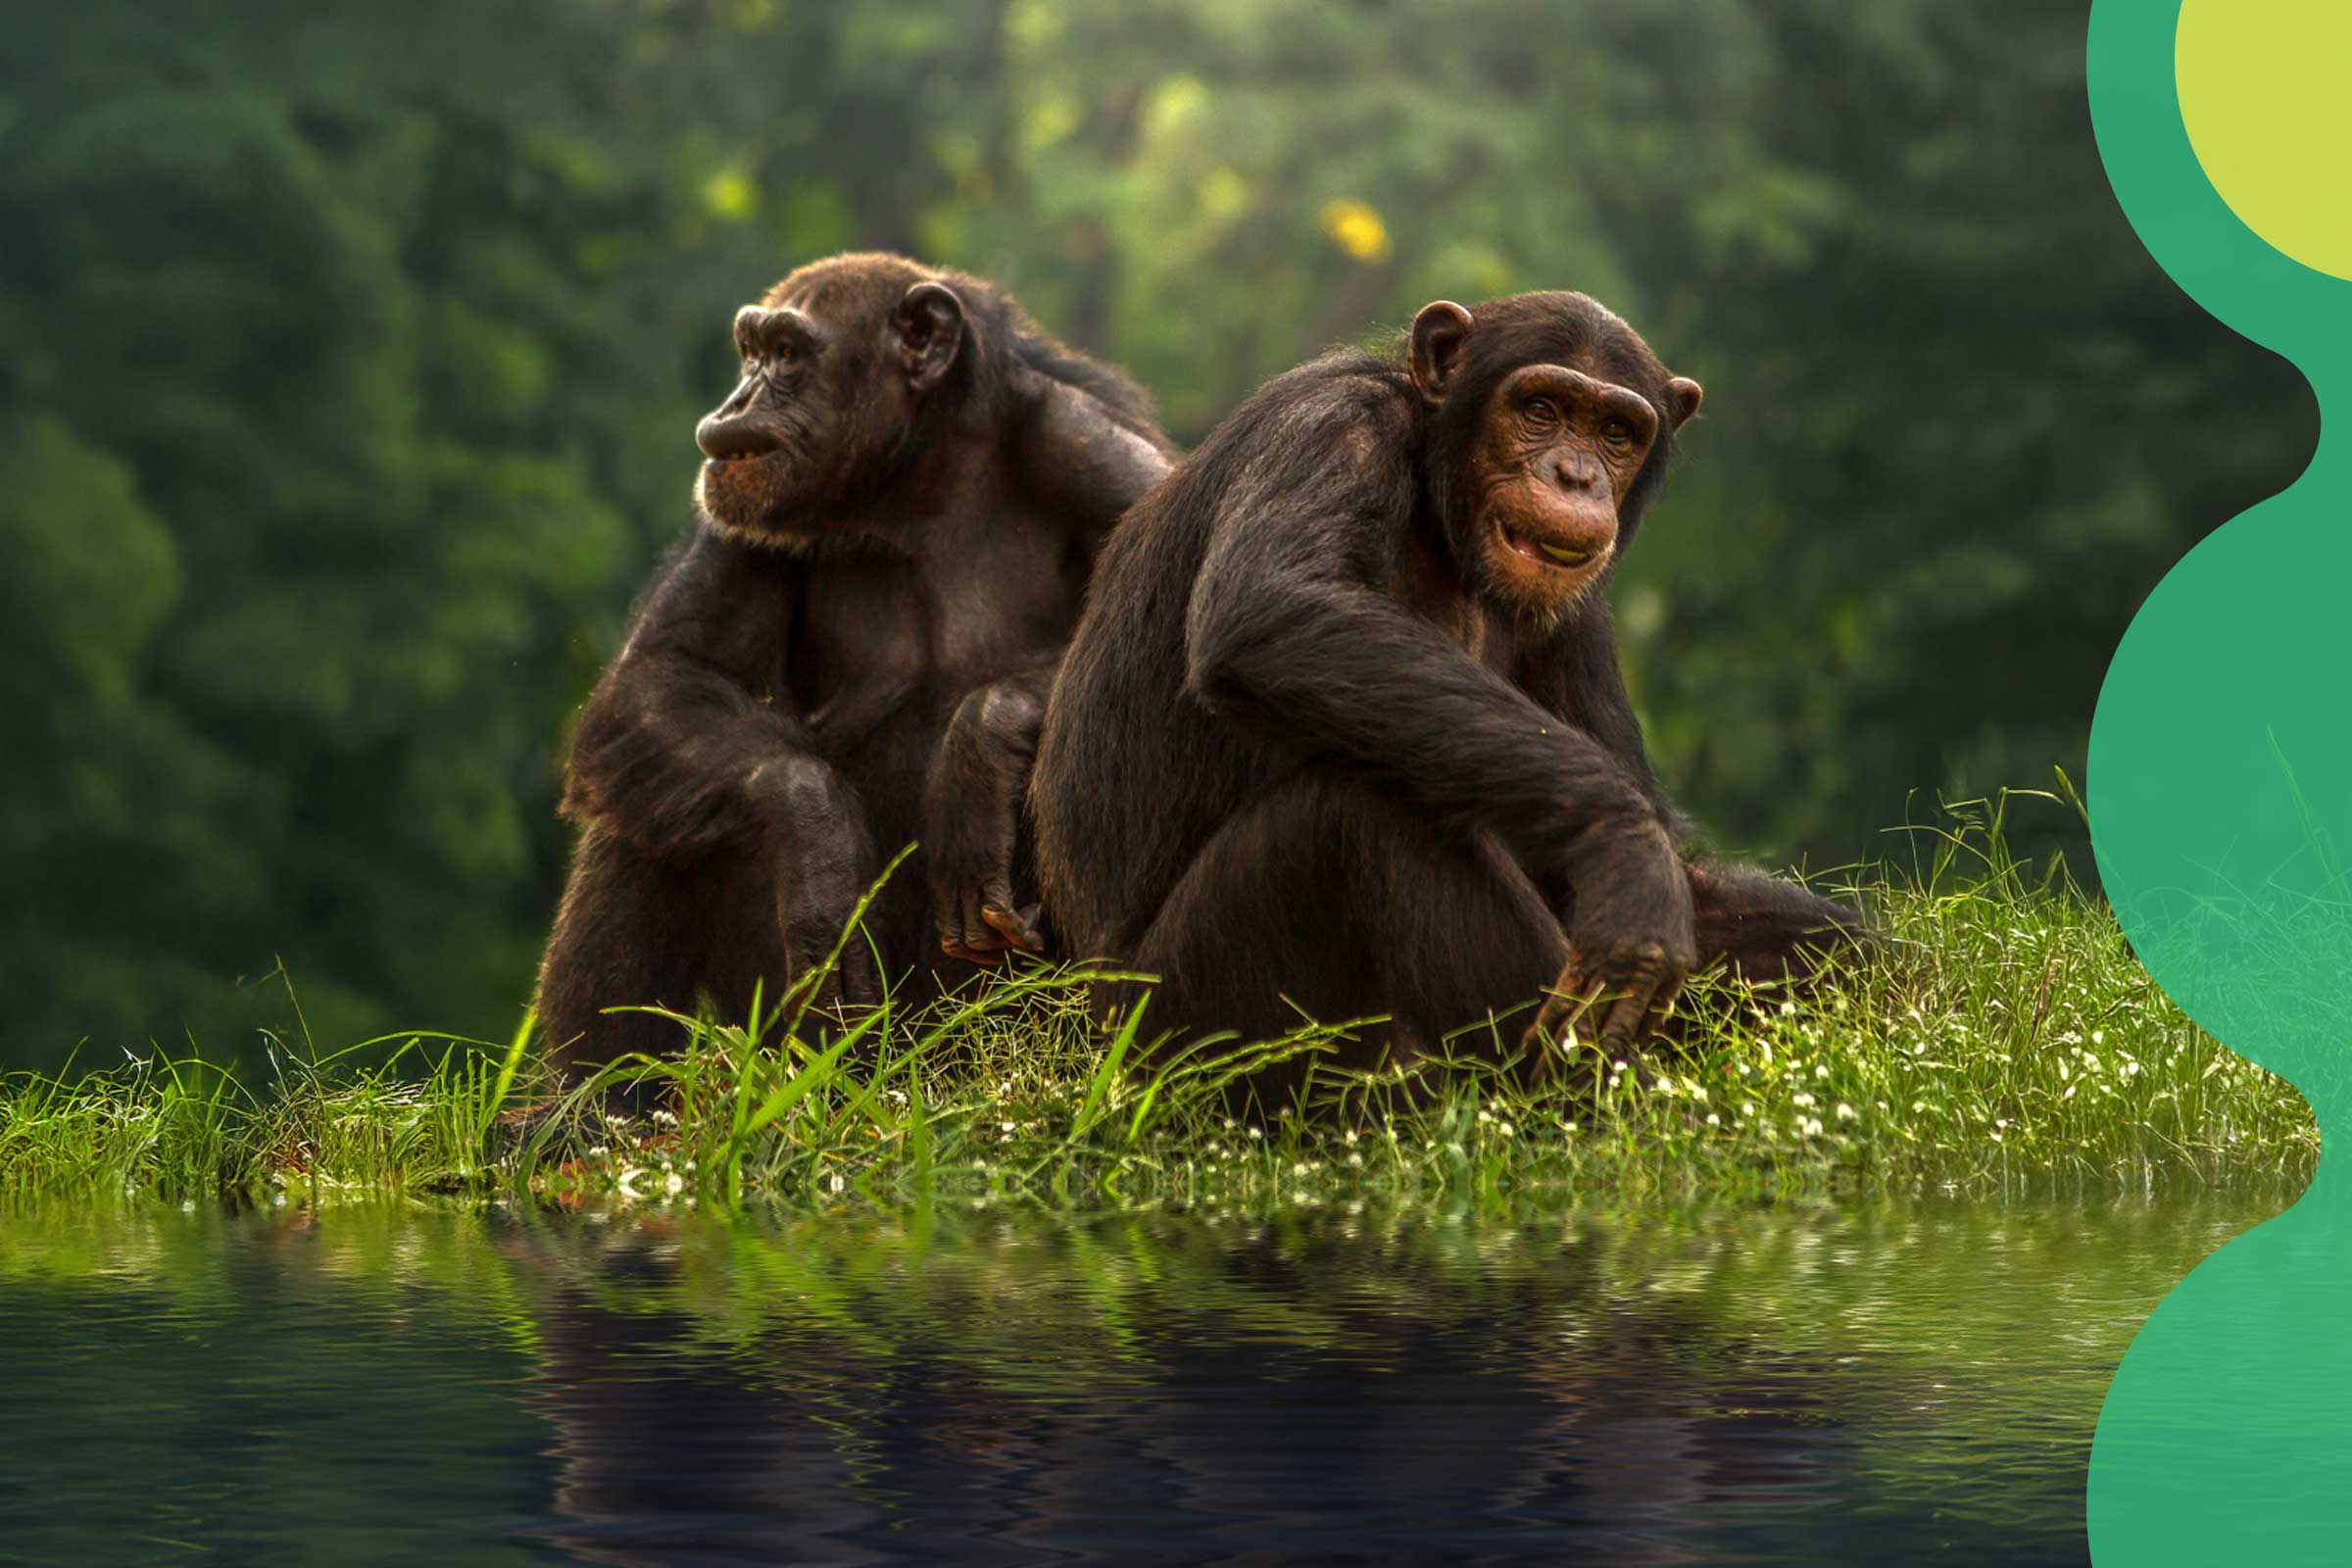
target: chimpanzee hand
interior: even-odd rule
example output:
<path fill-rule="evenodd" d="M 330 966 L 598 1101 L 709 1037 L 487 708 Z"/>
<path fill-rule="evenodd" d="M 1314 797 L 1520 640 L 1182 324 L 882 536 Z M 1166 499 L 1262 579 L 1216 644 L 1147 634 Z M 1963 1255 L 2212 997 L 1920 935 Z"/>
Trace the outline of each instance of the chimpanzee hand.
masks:
<path fill-rule="evenodd" d="M 1010 949 L 1042 954 L 1045 943 L 1035 924 L 1039 911 L 1038 906 L 1018 906 L 1009 885 L 1010 853 L 1000 858 L 964 861 L 958 869 L 934 861 L 932 879 L 935 921 L 944 954 L 982 964 L 994 964 Z"/>
<path fill-rule="evenodd" d="M 969 800 L 959 809 L 935 799 L 925 839 L 935 922 L 945 954 L 979 963 L 994 963 L 1009 949 L 1042 953 L 1045 943 L 1034 925 L 1038 908 L 1019 906 L 1010 880 L 1018 823 L 1012 807 L 993 800 Z"/>
<path fill-rule="evenodd" d="M 1043 952 L 1045 944 L 1036 926 L 1037 907 L 1018 905 L 1011 880 L 1020 824 L 1020 811 L 1051 671 L 1033 671 L 1002 679 L 967 696 L 953 717 L 927 779 L 924 839 L 936 926 L 946 955 L 981 963 L 994 963 L 1008 950 Z"/>
<path fill-rule="evenodd" d="M 1648 1036 L 1665 1014 L 1696 960 L 1693 909 L 1688 875 L 1668 834 L 1653 825 L 1598 844 L 1581 859 L 1573 886 L 1576 909 L 1569 933 L 1570 956 L 1525 1038 L 1530 1046 L 1545 1052 L 1559 1039 L 1562 1026 L 1573 1020 L 1579 1035 L 1607 1055 L 1626 1051 Z"/>

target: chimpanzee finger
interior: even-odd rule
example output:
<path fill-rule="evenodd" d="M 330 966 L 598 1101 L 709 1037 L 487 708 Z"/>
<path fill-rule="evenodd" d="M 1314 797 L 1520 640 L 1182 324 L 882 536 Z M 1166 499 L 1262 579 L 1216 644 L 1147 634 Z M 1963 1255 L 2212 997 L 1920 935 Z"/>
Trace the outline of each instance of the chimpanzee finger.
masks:
<path fill-rule="evenodd" d="M 1560 975 L 1547 990 L 1542 1006 L 1522 1040 L 1546 1053 L 1565 1052 L 1574 1036 L 1588 1035 L 1587 1023 L 1593 1015 L 1596 981 L 1586 973 L 1582 961 L 1572 955 Z"/>
<path fill-rule="evenodd" d="M 1664 983 L 1657 987 L 1643 1015 L 1640 1030 L 1640 1038 L 1646 1040 L 1661 1033 L 1673 1012 L 1674 1006 L 1687 977 L 1680 975 L 1669 975 Z"/>
<path fill-rule="evenodd" d="M 985 893 L 980 887 L 967 887 L 961 897 L 961 944 L 966 957 L 977 963 L 994 964 L 1000 960 L 1003 944 L 1002 940 L 985 918 Z"/>
<path fill-rule="evenodd" d="M 1613 1058 L 1618 1058 L 1635 1048 L 1643 1037 L 1643 1026 L 1649 1010 L 1653 988 L 1639 983 L 1631 989 L 1601 1003 L 1594 1010 L 1593 1036 L 1599 1051 Z"/>
<path fill-rule="evenodd" d="M 1526 1042 L 1535 1044 L 1548 1051 L 1556 1048 L 1563 1037 L 1563 1032 L 1585 1004 L 1555 989 L 1546 994 L 1544 1004 L 1523 1037 Z"/>
<path fill-rule="evenodd" d="M 1005 945 L 1031 953 L 1043 953 L 1045 946 L 1043 938 L 1029 918 L 1014 907 L 1007 892 L 1000 903 L 993 899 L 981 906 L 981 917 L 1003 940 Z"/>
<path fill-rule="evenodd" d="M 983 938 L 989 935 L 978 922 L 975 896 L 968 886 L 959 886 L 941 895 L 935 917 L 942 953 L 952 957 L 984 964 L 993 960 L 993 941 L 975 945 L 975 929 Z"/>

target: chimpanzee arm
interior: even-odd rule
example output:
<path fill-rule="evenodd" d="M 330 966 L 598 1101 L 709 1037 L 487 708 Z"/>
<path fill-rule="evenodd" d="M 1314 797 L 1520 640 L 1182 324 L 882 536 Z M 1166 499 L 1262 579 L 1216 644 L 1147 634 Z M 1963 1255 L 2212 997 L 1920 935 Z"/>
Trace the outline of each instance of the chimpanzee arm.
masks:
<path fill-rule="evenodd" d="M 647 849 L 700 851 L 732 842 L 749 845 L 765 836 L 786 773 L 825 765 L 810 755 L 807 725 L 776 699 L 781 670 L 760 651 L 785 647 L 794 611 L 789 581 L 760 569 L 745 546 L 725 544 L 705 530 L 688 541 L 643 603 L 623 646 L 582 710 L 571 742 L 564 804 L 565 814 L 592 819 Z"/>
<path fill-rule="evenodd" d="M 1523 665 L 1518 675 L 1521 686 L 1544 710 L 1584 729 L 1612 755 L 1647 800 L 1679 846 L 1689 839 L 1694 829 L 1655 778 L 1646 756 L 1644 740 L 1625 684 L 1608 603 L 1596 592 L 1576 611 L 1575 617 Z"/>
<path fill-rule="evenodd" d="M 924 840 L 937 926 L 944 952 L 985 963 L 1009 947 L 1039 952 L 1044 945 L 1031 917 L 1019 909 L 1011 885 L 1022 808 L 1054 666 L 1049 663 L 1005 676 L 967 694 L 950 722 L 926 781 Z M 1024 389 L 1025 405 L 1013 447 L 1024 486 L 1047 513 L 1064 524 L 1090 564 L 1121 514 L 1171 470 L 1164 437 L 1124 417 L 1082 387 L 1033 371 Z"/>
<path fill-rule="evenodd" d="M 704 529 L 688 542 L 638 612 L 626 644 L 590 698 L 573 732 L 564 808 L 658 854 L 734 851 L 766 857 L 774 870 L 785 945 L 799 962 L 822 956 L 873 875 L 873 856 L 860 803 L 840 774 L 814 751 L 808 725 L 789 706 L 776 650 L 788 646 L 798 564 Z M 848 957 L 853 992 L 869 989 L 861 949 L 855 943 Z"/>
<path fill-rule="evenodd" d="M 1748 980 L 1780 980 L 1808 971 L 1840 947 L 1868 947 L 1871 933 L 1859 914 L 1797 884 L 1703 856 L 1696 827 L 1670 801 L 1649 770 L 1639 724 L 1625 688 L 1605 604 L 1595 598 L 1522 675 L 1532 694 L 1548 710 L 1586 728 L 1622 761 L 1652 802 L 1683 855 L 1693 901 L 1697 962 L 1722 963 Z M 1566 888 L 1545 887 L 1558 903 Z"/>
<path fill-rule="evenodd" d="M 1255 731 L 1266 746 L 1331 759 L 1389 787 L 1445 825 L 1494 834 L 1533 871 L 1563 870 L 1577 893 L 1569 940 L 1596 971 L 1624 972 L 1638 989 L 1637 1011 L 1676 985 L 1692 960 L 1692 901 L 1670 832 L 1634 774 L 1588 731 L 1545 711 L 1515 686 L 1483 666 L 1441 630 L 1406 612 L 1384 587 L 1421 490 L 1410 443 L 1375 410 L 1326 395 L 1327 407 L 1295 409 L 1269 431 L 1268 449 L 1242 466 L 1216 509 L 1209 545 L 1187 609 L 1187 690 Z"/>
<path fill-rule="evenodd" d="M 1171 456 L 1157 434 L 1146 435 L 1114 416 L 1103 404 L 1079 387 L 1039 375 L 1016 441 L 1017 457 L 1029 490 L 1054 513 L 1071 519 L 1091 558 L 1119 516 L 1171 470 Z"/>
<path fill-rule="evenodd" d="M 1049 665 L 1004 677 L 967 694 L 952 717 L 927 779 L 925 843 L 936 924 L 945 953 L 986 963 L 1009 947 L 1041 952 L 1044 944 L 1031 915 L 1019 909 L 1011 881 L 1025 797 L 1054 669 Z"/>

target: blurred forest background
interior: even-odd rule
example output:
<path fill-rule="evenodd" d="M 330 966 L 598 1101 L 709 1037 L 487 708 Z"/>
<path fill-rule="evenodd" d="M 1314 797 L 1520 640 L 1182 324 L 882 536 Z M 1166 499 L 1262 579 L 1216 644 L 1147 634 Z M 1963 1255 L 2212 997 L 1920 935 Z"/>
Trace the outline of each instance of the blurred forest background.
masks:
<path fill-rule="evenodd" d="M 731 310 L 797 263 L 844 247 L 891 247 L 999 279 L 1063 337 L 1127 365 L 1190 441 L 1256 381 L 1333 343 L 1401 326 L 1424 300 L 1575 286 L 1608 301 L 1709 393 L 1677 478 L 1617 591 L 1631 673 L 1665 776 L 1727 847 L 1828 865 L 1896 849 L 1884 830 L 1947 799 L 2080 772 L 2097 682 L 2130 613 L 2194 539 L 2300 469 L 2318 419 L 2300 377 L 2197 313 L 2141 252 L 2107 192 L 2081 80 L 2086 6 L 2038 0 L 1471 0 L 1418 7 L 1362 0 L 251 0 L 213 9 L 86 0 L 21 10 L 0 43 L 0 1065 L 105 1064 L 152 1040 L 228 1052 L 285 1017 L 281 957 L 322 1046 L 400 1026 L 505 1035 L 521 1011 L 568 846 L 553 808 L 564 733 L 659 553 L 685 523 L 695 416 L 729 384 Z M 2087 875 L 2079 823 L 2053 807 L 2025 826 Z"/>

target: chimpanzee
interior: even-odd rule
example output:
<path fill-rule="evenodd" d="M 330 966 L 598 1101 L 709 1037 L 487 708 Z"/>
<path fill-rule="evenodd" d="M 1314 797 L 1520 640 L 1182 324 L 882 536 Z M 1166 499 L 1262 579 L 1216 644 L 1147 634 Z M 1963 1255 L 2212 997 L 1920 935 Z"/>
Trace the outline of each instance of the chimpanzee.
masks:
<path fill-rule="evenodd" d="M 676 1029 L 646 1013 L 605 1009 L 656 1004 L 741 1020 L 760 982 L 771 1001 L 829 953 L 885 858 L 918 838 L 925 849 L 868 910 L 866 931 L 889 967 L 877 975 L 863 941 L 852 941 L 818 1000 L 828 1009 L 874 1003 L 888 973 L 901 1000 L 922 1002 L 1011 948 L 1039 945 L 1017 886 L 1028 874 L 1018 805 L 1037 714 L 1104 537 L 1123 510 L 1168 470 L 1168 448 L 1145 396 L 1126 376 L 1058 345 L 990 283 L 885 254 L 849 254 L 802 267 L 734 318 L 741 382 L 694 432 L 703 454 L 692 528 L 669 557 L 575 725 L 563 808 L 583 829 L 539 980 L 539 1017 L 559 1069 L 675 1047 Z M 928 938 L 929 905 L 940 908 L 941 942 Z"/>
<path fill-rule="evenodd" d="M 1448 1035 L 1549 994 L 1525 1039 L 1540 1047 L 1570 1020 L 1611 1052 L 1646 1034 L 1696 962 L 1727 961 L 1751 978 L 1789 978 L 1861 930 L 1857 915 L 1791 883 L 1686 857 L 1687 826 L 1652 776 L 1620 671 L 1603 590 L 1661 482 L 1677 429 L 1700 407 L 1701 387 L 1667 371 L 1628 324 L 1582 294 L 1535 292 L 1478 307 L 1433 302 L 1390 353 L 1339 352 L 1278 377 L 1254 393 L 1127 517 L 1108 545 L 1051 697 L 1031 794 L 1046 904 L 1074 954 L 1114 956 L 1159 978 L 1150 1024 L 1270 1039 L 1300 1024 L 1389 1016 L 1342 1051 L 1348 1066 L 1426 1057 Z M 1096 1001 L 1107 1012 L 1128 991 L 1107 986 Z"/>

